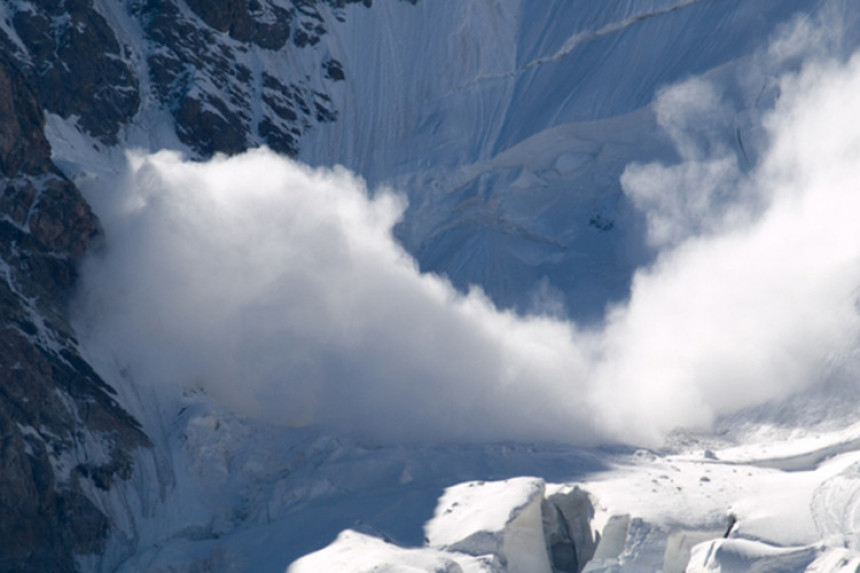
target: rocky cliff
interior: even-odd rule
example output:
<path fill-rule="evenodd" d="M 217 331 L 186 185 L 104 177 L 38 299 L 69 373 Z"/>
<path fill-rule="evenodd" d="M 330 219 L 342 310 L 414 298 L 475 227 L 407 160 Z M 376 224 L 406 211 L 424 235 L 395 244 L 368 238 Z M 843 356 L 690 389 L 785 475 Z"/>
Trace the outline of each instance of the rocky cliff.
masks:
<path fill-rule="evenodd" d="M 114 401 L 113 392 L 79 355 L 77 342 L 66 315 L 66 304 L 75 281 L 77 264 L 99 231 L 98 222 L 74 185 L 51 162 L 49 145 L 43 133 L 44 119 L 39 91 L 45 87 L 28 80 L 19 63 L 6 53 L 0 53 L 0 278 L 0 373 L 0 421 L 2 478 L 0 482 L 0 569 L 12 571 L 73 571 L 75 555 L 101 552 L 111 524 L 108 518 L 84 492 L 90 488 L 107 490 L 116 479 L 127 479 L 132 471 L 129 451 L 149 444 L 136 422 Z"/>

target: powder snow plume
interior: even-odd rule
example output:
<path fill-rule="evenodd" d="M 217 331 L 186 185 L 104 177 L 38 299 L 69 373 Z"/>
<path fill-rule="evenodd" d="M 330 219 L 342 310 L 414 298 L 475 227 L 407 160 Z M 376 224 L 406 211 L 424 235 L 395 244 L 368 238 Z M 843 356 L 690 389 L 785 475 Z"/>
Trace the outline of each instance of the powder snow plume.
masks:
<path fill-rule="evenodd" d="M 240 412 L 285 424 L 311 424 L 377 441 L 559 440 L 572 443 L 615 441 L 652 445 L 677 426 L 705 428 L 718 416 L 814 387 L 837 370 L 849 385 L 860 326 L 856 305 L 860 276 L 860 118 L 860 56 L 843 62 L 819 58 L 777 78 L 773 108 L 755 123 L 762 142 L 753 166 L 748 168 L 708 130 L 718 130 L 727 104 L 718 83 L 701 77 L 664 89 L 653 104 L 657 120 L 678 147 L 677 164 L 630 164 L 621 179 L 626 194 L 646 215 L 656 262 L 635 272 L 629 301 L 607 310 L 603 324 L 585 329 L 556 316 L 524 316 L 496 308 L 478 288 L 460 294 L 442 277 L 420 273 L 414 260 L 393 238 L 392 231 L 406 204 L 388 189 L 370 194 L 361 180 L 343 169 L 312 169 L 264 149 L 198 164 L 171 152 L 129 155 L 127 174 L 89 197 L 106 228 L 106 248 L 85 262 L 77 305 L 80 329 L 89 347 L 110 352 L 138 384 L 170 389 L 198 385 Z"/>

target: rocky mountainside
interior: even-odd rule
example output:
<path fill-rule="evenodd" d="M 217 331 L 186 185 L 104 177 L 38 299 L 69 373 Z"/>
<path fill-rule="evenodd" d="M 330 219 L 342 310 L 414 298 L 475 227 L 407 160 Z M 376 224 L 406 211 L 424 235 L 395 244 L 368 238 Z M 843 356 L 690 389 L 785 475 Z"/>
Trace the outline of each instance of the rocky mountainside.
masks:
<path fill-rule="evenodd" d="M 340 62 L 326 56 L 310 74 L 285 73 L 262 62 L 259 51 L 299 50 L 317 45 L 326 30 L 320 8 L 342 20 L 345 1 L 250 2 L 239 0 L 227 2 L 133 1 L 118 3 L 69 0 L 56 2 L 11 2 L 4 5 L 3 50 L 15 59 L 43 108 L 64 118 L 74 117 L 78 128 L 109 145 L 117 143 L 121 131 L 144 106 L 155 106 L 171 113 L 179 140 L 204 157 L 216 152 L 233 153 L 262 143 L 284 153 L 296 154 L 299 137 L 316 123 L 334 120 L 337 115 L 328 96 L 320 88 L 321 82 L 345 79 Z"/>
<path fill-rule="evenodd" d="M 82 256 L 102 240 L 98 221 L 76 187 L 54 164 L 44 130 L 46 113 L 73 119 L 80 130 L 104 146 L 117 145 L 145 103 L 171 114 L 179 140 L 204 158 L 216 152 L 233 153 L 261 143 L 288 154 L 296 154 L 300 136 L 312 126 L 338 117 L 327 95 L 298 74 L 294 83 L 284 83 L 284 74 L 272 75 L 248 54 L 252 49 L 299 49 L 317 44 L 325 32 L 319 6 L 342 18 L 344 1 L 246 2 L 129 1 L 123 4 L 88 0 L 5 1 L 0 8 L 0 290 L 0 421 L 2 477 L 0 484 L 0 571 L 74 571 L 81 556 L 101 554 L 114 523 L 93 492 L 109 492 L 117 480 L 128 480 L 134 471 L 131 452 L 152 447 L 137 421 L 113 398 L 115 393 L 81 357 L 67 308 Z M 321 62 L 316 82 L 344 80 L 341 64 L 329 57 Z M 147 53 L 133 52 L 130 47 L 140 34 Z"/>
<path fill-rule="evenodd" d="M 76 278 L 76 265 L 99 232 L 98 222 L 76 188 L 51 162 L 49 145 L 44 135 L 44 106 L 16 60 L 0 52 L 0 174 L 2 182 L 0 239 L 0 315 L 2 322 L 0 341 L 0 431 L 3 437 L 0 458 L 4 469 L 0 487 L 0 526 L 4 539 L 0 553 L 0 569 L 11 571 L 73 571 L 75 555 L 101 552 L 112 523 L 85 493 L 92 488 L 108 490 L 115 480 L 127 479 L 133 470 L 129 450 L 150 447 L 137 422 L 113 399 L 113 391 L 79 355 L 77 343 L 67 315 L 67 302 Z"/>

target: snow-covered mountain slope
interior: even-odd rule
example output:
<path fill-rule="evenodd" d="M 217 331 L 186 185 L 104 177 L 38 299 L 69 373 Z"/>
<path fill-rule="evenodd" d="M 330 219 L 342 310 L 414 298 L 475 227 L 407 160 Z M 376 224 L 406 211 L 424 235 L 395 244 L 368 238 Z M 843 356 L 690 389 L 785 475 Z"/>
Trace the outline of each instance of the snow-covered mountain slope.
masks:
<path fill-rule="evenodd" d="M 410 206 L 397 235 L 425 270 L 447 274 L 459 288 L 479 284 L 498 304 L 526 310 L 547 280 L 573 316 L 599 318 L 607 302 L 625 299 L 633 269 L 651 256 L 641 245 L 641 219 L 619 186 L 619 175 L 630 161 L 675 160 L 674 154 L 646 108 L 660 89 L 693 76 L 720 69 L 725 107 L 718 139 L 738 156 L 756 151 L 756 134 L 749 133 L 750 118 L 770 106 L 768 77 L 748 64 L 766 45 L 767 39 L 798 14 L 848 11 L 847 4 L 811 1 L 769 2 L 684 2 L 651 0 L 631 2 L 425 2 L 412 6 L 402 2 L 379 2 L 370 11 L 356 8 L 323 39 L 351 80 L 331 86 L 332 105 L 345 112 L 339 121 L 323 125 L 305 137 L 299 157 L 313 164 L 342 163 L 368 179 L 371 187 L 384 182 L 409 194 Z M 845 31 L 845 47 L 854 45 L 850 24 Z"/>
<path fill-rule="evenodd" d="M 108 571 L 285 570 L 348 570 L 552 571 L 856 570 L 856 291 L 856 127 L 850 95 L 857 90 L 858 8 L 848 0 L 523 1 L 393 0 L 362 1 L 11 0 L 0 5 L 0 88 L 17 95 L 0 115 L 24 135 L 38 168 L 8 170 L 25 153 L 0 131 L 9 249 L 3 251 L 15 337 L 52 357 L 34 376 L 45 386 L 65 384 L 68 365 L 91 384 L 59 424 L 68 437 L 12 412 L 10 461 L 37 459 L 32 499 L 58 527 L 69 522 L 68 498 L 87 518 L 83 526 L 34 546 L 49 556 L 32 566 Z M 86 223 L 73 184 L 81 188 L 104 224 L 104 246 L 82 268 L 73 321 L 82 341 L 48 349 L 42 319 L 58 314 L 54 334 L 68 331 L 64 294 L 15 282 L 55 256 L 67 270 L 79 252 L 50 242 L 66 235 L 61 225 L 40 225 L 37 178 L 47 174 Z M 262 144 L 316 166 L 344 165 L 368 182 L 368 188 L 344 171 L 311 170 L 264 152 L 238 153 Z M 164 148 L 202 160 L 218 152 L 238 156 L 192 165 Z M 653 450 L 596 447 L 605 442 L 652 445 Z M 103 379 L 116 389 L 118 405 L 98 383 Z M 37 403 L 26 393 L 15 404 Z"/>
<path fill-rule="evenodd" d="M 208 10 L 198 2 L 95 2 L 87 17 L 93 27 L 108 26 L 115 38 L 103 48 L 130 78 L 122 93 L 136 93 L 130 104 L 108 115 L 91 106 L 45 102 L 49 112 L 75 118 L 83 129 L 110 142 L 121 129 L 125 144 L 151 149 L 188 148 L 204 156 L 265 144 L 314 165 L 343 164 L 367 179 L 371 188 L 384 183 L 409 194 L 410 207 L 397 234 L 425 270 L 447 274 L 458 288 L 479 284 L 497 304 L 526 311 L 549 285 L 570 314 L 586 319 L 599 319 L 607 302 L 625 299 L 633 270 L 653 255 L 641 245 L 643 220 L 622 191 L 618 178 L 629 161 L 674 160 L 674 150 L 646 108 L 661 87 L 719 68 L 726 78 L 724 130 L 717 135 L 739 156 L 756 154 L 756 134 L 744 132 L 770 103 L 765 75 L 745 65 L 799 12 L 845 20 L 841 51 L 853 46 L 849 4 L 835 1 L 747 2 L 565 2 L 538 6 L 525 2 L 407 2 L 395 0 L 373 4 L 330 2 L 267 2 Z M 30 25 L 25 4 L 13 3 L 8 10 L 23 30 L 48 29 L 48 24 Z M 21 44 L 39 46 L 48 41 L 15 32 Z M 45 86 L 74 82 L 86 73 L 75 73 Z M 106 135 L 87 127 L 92 122 L 110 129 Z M 54 16 L 59 31 L 73 25 Z"/>
<path fill-rule="evenodd" d="M 744 2 L 562 2 L 539 6 L 526 2 L 407 2 L 395 0 L 368 5 L 356 2 L 268 2 L 209 9 L 199 2 L 95 2 L 84 21 L 115 37 L 103 43 L 113 65 L 122 65 L 127 86 L 109 85 L 129 101 L 123 108 L 112 94 L 110 114 L 90 105 L 45 101 L 46 108 L 111 143 L 120 136 L 126 144 L 151 149 L 188 148 L 205 156 L 264 144 L 314 165 L 343 164 L 367 179 L 371 188 L 384 183 L 408 194 L 411 203 L 397 234 L 424 270 L 447 274 L 458 288 L 479 284 L 498 305 L 528 311 L 548 288 L 573 316 L 599 319 L 607 303 L 625 299 L 633 270 L 654 254 L 640 244 L 644 221 L 620 188 L 619 176 L 630 161 L 675 160 L 674 150 L 647 107 L 661 87 L 719 68 L 726 79 L 724 130 L 716 135 L 747 165 L 756 151 L 756 134 L 747 133 L 753 117 L 769 107 L 768 74 L 748 68 L 749 59 L 765 48 L 767 40 L 798 13 L 845 20 L 841 51 L 854 46 L 848 3 L 811 0 Z M 35 31 L 49 28 L 40 12 L 16 1 L 7 8 L 20 46 L 41 46 L 50 42 Z M 74 83 L 93 73 L 83 71 L 38 80 L 55 94 L 57 82 Z M 58 30 L 69 30 L 73 23 L 52 15 Z M 77 56 L 70 65 L 84 65 L 92 58 Z"/>

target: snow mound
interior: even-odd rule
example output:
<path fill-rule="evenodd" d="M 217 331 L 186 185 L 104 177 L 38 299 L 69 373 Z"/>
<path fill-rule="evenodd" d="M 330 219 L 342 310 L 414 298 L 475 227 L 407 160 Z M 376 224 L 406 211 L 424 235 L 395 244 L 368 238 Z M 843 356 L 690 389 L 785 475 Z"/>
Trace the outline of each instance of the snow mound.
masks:
<path fill-rule="evenodd" d="M 722 539 L 700 544 L 693 548 L 690 562 L 686 570 L 689 573 L 712 572 L 729 573 L 777 571 L 786 572 L 808 572 L 821 573 L 856 572 L 860 566 L 860 555 L 846 548 L 817 545 L 794 547 L 777 547 L 761 542 L 739 539 Z"/>
<path fill-rule="evenodd" d="M 416 573 L 428 571 L 444 573 L 493 573 L 499 570 L 492 561 L 429 549 L 404 549 L 379 539 L 350 530 L 346 530 L 340 534 L 335 542 L 327 548 L 309 555 L 297 561 L 288 569 L 288 573 L 318 573 L 324 571 L 333 571 L 357 573 Z"/>
<path fill-rule="evenodd" d="M 538 478 L 523 477 L 497 482 L 468 482 L 448 488 L 439 501 L 434 518 L 424 527 L 429 546 L 441 549 L 457 551 L 473 555 L 494 554 L 510 572 L 539 573 L 551 571 L 544 540 L 541 506 L 545 491 L 545 482 Z"/>
<path fill-rule="evenodd" d="M 590 495 L 576 486 L 547 485 L 542 478 L 521 477 L 500 481 L 470 481 L 447 488 L 437 504 L 434 517 L 425 525 L 425 548 L 403 548 L 381 539 L 350 530 L 344 530 L 332 544 L 293 563 L 287 573 L 334 571 L 360 573 L 367 571 L 424 571 L 458 573 L 578 573 L 592 556 L 597 542 L 591 523 L 595 514 Z"/>

